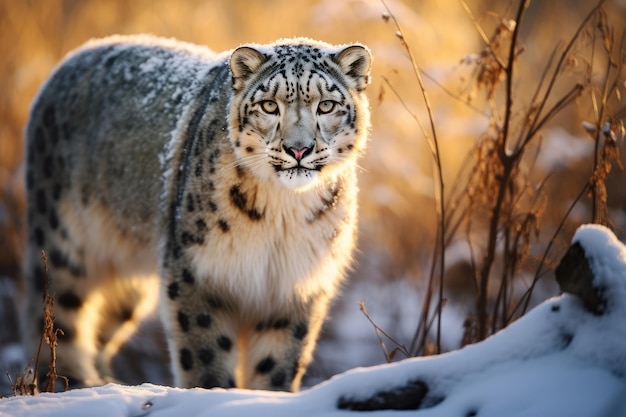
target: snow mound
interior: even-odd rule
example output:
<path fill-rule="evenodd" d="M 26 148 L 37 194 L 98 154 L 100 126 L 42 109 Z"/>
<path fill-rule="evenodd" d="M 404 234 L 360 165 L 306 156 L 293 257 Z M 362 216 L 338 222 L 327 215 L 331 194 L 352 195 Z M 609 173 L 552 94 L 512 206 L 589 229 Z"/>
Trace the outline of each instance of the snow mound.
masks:
<path fill-rule="evenodd" d="M 626 273 L 626 249 L 607 228 L 595 225 L 581 227 L 574 236 L 572 246 L 557 269 L 557 279 L 575 287 L 574 293 L 582 288 L 594 292 L 595 305 L 569 292 L 545 302 L 502 331 L 482 342 L 454 352 L 433 357 L 411 359 L 388 365 L 354 369 L 298 394 L 226 390 L 180 389 L 146 384 L 134 387 L 111 384 L 101 387 L 76 390 L 60 394 L 44 394 L 33 397 L 7 398 L 0 400 L 0 416 L 113 416 L 128 417 L 151 416 L 158 417 L 181 416 L 342 416 L 366 409 L 378 416 L 398 415 L 396 409 L 412 410 L 408 414 L 427 417 L 514 416 L 593 416 L 626 417 Z"/>

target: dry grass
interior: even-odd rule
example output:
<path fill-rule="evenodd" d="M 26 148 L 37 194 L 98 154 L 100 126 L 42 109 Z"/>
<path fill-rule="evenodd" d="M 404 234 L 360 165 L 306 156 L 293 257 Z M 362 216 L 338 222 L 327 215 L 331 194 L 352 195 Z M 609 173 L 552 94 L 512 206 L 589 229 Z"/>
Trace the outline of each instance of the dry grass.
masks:
<path fill-rule="evenodd" d="M 453 183 L 451 193 L 444 194 L 443 169 L 433 111 L 418 65 L 398 20 L 388 7 L 382 18 L 394 24 L 397 36 L 411 63 L 418 85 L 417 94 L 423 97 L 430 128 L 425 128 L 415 113 L 409 110 L 431 150 L 435 175 L 435 203 L 438 220 L 434 252 L 417 329 L 409 348 L 377 326 L 363 304 L 360 308 L 369 321 L 373 324 L 387 360 L 391 361 L 397 352 L 410 356 L 441 352 L 442 312 L 447 300 L 444 294 L 446 283 L 446 253 L 449 243 L 463 235 L 467 239 L 471 254 L 471 269 L 474 280 L 475 306 L 465 321 L 464 344 L 480 341 L 506 326 L 526 311 L 546 265 L 552 248 L 574 207 L 588 191 L 592 215 L 586 221 L 614 227 L 609 219 L 607 180 L 613 167 L 622 168 L 619 147 L 624 138 L 624 122 L 616 116 L 620 106 L 620 90 L 624 85 L 626 53 L 623 33 L 620 42 L 616 42 L 613 26 L 609 24 L 603 0 L 599 1 L 582 20 L 565 45 L 557 44 L 549 55 L 531 97 L 526 100 L 521 88 L 528 89 L 528 84 L 519 82 L 518 68 L 527 51 L 519 39 L 531 0 L 521 0 L 512 17 L 502 16 L 489 37 L 478 22 L 473 21 L 484 42 L 484 50 L 464 63 L 473 67 L 473 91 L 484 94 L 486 108 L 477 110 L 490 116 L 488 127 L 478 138 Z M 585 124 L 595 143 L 595 151 L 591 163 L 591 173 L 570 206 L 560 210 L 560 222 L 552 235 L 542 233 L 542 216 L 550 204 L 545 188 L 553 172 L 534 177 L 535 164 L 541 152 L 542 132 L 559 114 L 578 101 L 591 101 L 593 110 L 584 118 L 594 122 Z M 546 247 L 530 285 L 520 294 L 518 281 L 530 264 L 531 249 L 541 245 Z M 390 89 L 403 100 L 407 92 L 401 93 L 389 82 Z M 382 337 L 392 342 L 396 347 L 389 352 Z M 605 74 L 600 82 L 592 76 L 600 71 Z M 469 95 L 466 103 L 476 109 Z M 466 6 L 469 16 L 473 18 L 470 8 Z"/>
<path fill-rule="evenodd" d="M 58 341 L 57 336 L 59 332 L 63 335 L 62 329 L 55 327 L 54 322 L 55 318 L 54 309 L 54 294 L 49 293 L 48 259 L 46 253 L 42 249 L 42 265 L 46 279 L 42 296 L 43 312 L 43 327 L 33 369 L 30 363 L 21 374 L 16 375 L 15 382 L 7 372 L 7 374 L 14 395 L 35 395 L 41 392 L 55 392 L 55 388 L 57 384 L 57 380 L 61 379 L 65 385 L 65 391 L 69 386 L 69 382 L 68 378 L 57 374 L 56 369 L 56 350 L 58 346 Z M 41 350 L 44 346 L 44 340 L 50 351 L 50 360 L 47 366 L 46 379 L 46 385 L 42 390 L 38 385 L 38 380 Z"/>

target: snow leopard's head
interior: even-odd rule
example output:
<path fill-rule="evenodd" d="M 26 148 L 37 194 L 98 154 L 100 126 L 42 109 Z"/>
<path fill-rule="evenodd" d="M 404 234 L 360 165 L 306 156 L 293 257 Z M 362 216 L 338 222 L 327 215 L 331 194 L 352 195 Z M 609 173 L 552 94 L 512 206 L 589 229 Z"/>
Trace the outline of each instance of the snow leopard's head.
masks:
<path fill-rule="evenodd" d="M 272 178 L 292 189 L 305 188 L 355 162 L 365 148 L 369 121 L 368 101 L 363 91 L 370 81 L 371 54 L 365 46 L 358 44 L 337 47 L 305 39 L 300 38 L 278 42 L 270 46 L 250 45 L 237 48 L 230 57 L 230 67 L 232 72 L 233 94 L 230 111 L 230 137 L 240 166 L 263 178 Z"/>

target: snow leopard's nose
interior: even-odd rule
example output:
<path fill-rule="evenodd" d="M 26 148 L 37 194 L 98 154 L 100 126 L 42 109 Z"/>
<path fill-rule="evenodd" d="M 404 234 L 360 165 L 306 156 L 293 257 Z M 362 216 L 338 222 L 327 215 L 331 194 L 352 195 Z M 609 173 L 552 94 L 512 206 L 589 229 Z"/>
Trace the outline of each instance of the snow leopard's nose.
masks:
<path fill-rule="evenodd" d="M 287 148 L 284 144 L 283 147 L 285 151 L 285 152 L 295 158 L 298 162 L 311 153 L 313 149 L 313 147 L 306 147 L 298 149 L 299 148 L 293 147 Z"/>

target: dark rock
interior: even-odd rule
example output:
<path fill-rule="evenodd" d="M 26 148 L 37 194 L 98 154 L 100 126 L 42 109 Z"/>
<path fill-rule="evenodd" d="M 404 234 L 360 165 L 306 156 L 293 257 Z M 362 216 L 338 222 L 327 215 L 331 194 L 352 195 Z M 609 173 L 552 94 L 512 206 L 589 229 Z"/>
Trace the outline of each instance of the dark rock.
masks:
<path fill-rule="evenodd" d="M 381 391 L 368 398 L 362 399 L 348 398 L 344 396 L 340 397 L 338 401 L 337 408 L 342 409 L 356 411 L 395 410 L 415 410 L 421 407 L 429 390 L 427 385 L 423 382 L 418 380 L 416 381 L 409 381 L 407 385 L 393 388 L 387 391 Z"/>
<path fill-rule="evenodd" d="M 594 314 L 599 315 L 603 314 L 606 306 L 606 301 L 603 296 L 604 288 L 594 285 L 594 277 L 582 246 L 576 241 L 568 250 L 560 262 L 555 271 L 556 279 L 562 291 L 571 294 L 575 295 L 581 299 L 586 309 Z"/>

